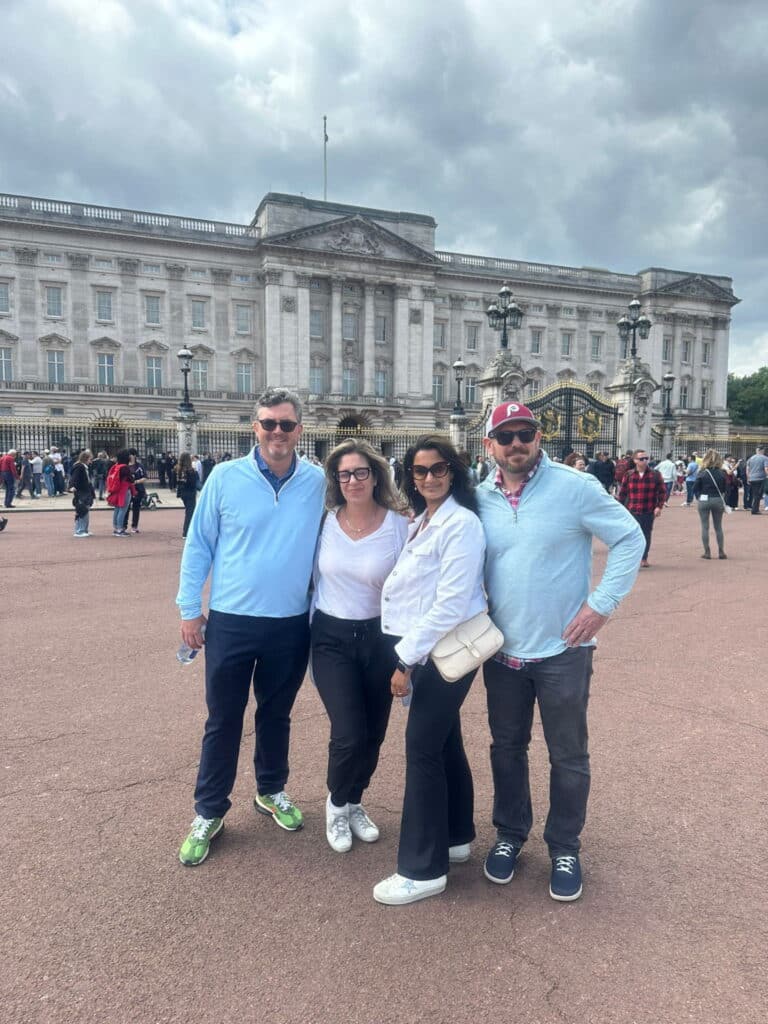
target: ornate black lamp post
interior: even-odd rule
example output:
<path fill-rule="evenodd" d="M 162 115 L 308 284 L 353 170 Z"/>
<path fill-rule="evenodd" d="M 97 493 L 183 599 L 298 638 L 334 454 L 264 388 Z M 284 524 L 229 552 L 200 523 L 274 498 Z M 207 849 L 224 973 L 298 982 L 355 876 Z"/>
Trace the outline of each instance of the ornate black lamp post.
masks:
<path fill-rule="evenodd" d="M 185 414 L 194 414 L 195 410 L 189 396 L 188 377 L 191 370 L 191 363 L 193 356 L 192 352 L 184 346 L 177 354 L 184 380 L 184 396 L 178 407 L 180 413 Z"/>
<path fill-rule="evenodd" d="M 664 405 L 663 412 L 663 417 L 665 421 L 672 421 L 673 419 L 671 408 L 671 397 L 674 384 L 676 378 L 671 372 L 667 372 L 662 378 L 663 384 Z"/>
<path fill-rule="evenodd" d="M 508 347 L 507 325 L 513 329 L 519 329 L 522 323 L 523 312 L 513 299 L 513 294 L 508 282 L 505 282 L 498 293 L 499 299 L 498 303 L 492 303 L 487 310 L 487 314 L 490 326 L 497 331 L 501 331 L 501 349 L 505 351 Z"/>
<path fill-rule="evenodd" d="M 641 339 L 647 339 L 652 325 L 651 320 L 644 314 L 640 313 L 641 305 L 639 300 L 636 296 L 628 305 L 629 316 L 625 315 L 618 320 L 617 325 L 622 341 L 627 341 L 631 335 L 630 356 L 634 362 L 637 358 L 637 337 L 638 331 Z"/>
<path fill-rule="evenodd" d="M 465 374 L 466 367 L 460 356 L 453 364 L 453 369 L 457 385 L 457 390 L 456 401 L 452 413 L 455 416 L 465 416 L 465 411 L 462 405 L 461 396 L 461 387 Z"/>

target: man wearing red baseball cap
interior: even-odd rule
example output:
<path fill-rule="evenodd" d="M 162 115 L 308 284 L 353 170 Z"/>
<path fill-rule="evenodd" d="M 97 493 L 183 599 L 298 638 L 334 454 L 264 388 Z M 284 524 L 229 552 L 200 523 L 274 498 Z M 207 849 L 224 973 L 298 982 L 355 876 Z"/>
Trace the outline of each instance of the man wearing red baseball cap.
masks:
<path fill-rule="evenodd" d="M 485 448 L 497 465 L 475 492 L 486 537 L 486 583 L 491 617 L 504 634 L 503 649 L 483 667 L 492 739 L 491 762 L 494 784 L 493 820 L 498 839 L 486 857 L 484 872 L 489 881 L 504 885 L 513 879 L 516 861 L 533 823 L 527 760 L 535 702 L 538 706 L 550 757 L 550 807 L 544 833 L 552 864 L 549 893 L 557 901 L 573 901 L 581 896 L 580 835 L 585 821 L 590 778 L 587 736 L 587 709 L 595 635 L 633 586 L 645 542 L 634 518 L 591 476 L 550 460 L 541 448 L 542 434 L 531 409 L 513 401 L 494 407 L 487 422 Z M 592 539 L 597 536 L 610 550 L 600 584 L 591 590 Z"/>

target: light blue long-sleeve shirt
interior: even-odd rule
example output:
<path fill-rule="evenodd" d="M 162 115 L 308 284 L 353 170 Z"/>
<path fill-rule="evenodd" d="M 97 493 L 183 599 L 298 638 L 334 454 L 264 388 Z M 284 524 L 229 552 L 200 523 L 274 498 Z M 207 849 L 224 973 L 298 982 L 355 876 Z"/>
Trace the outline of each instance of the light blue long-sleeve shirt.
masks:
<path fill-rule="evenodd" d="M 202 588 L 211 573 L 210 609 L 237 615 L 282 618 L 301 614 L 309 608 L 309 585 L 323 505 L 325 478 L 320 468 L 299 459 L 294 474 L 280 487 L 279 495 L 261 472 L 252 451 L 245 457 L 218 465 L 209 476 L 199 498 L 188 532 L 182 558 L 179 590 L 176 601 L 184 620 L 202 615 Z"/>
<path fill-rule="evenodd" d="M 525 487 L 516 511 L 494 484 L 495 474 L 490 475 L 476 490 L 479 512 L 486 536 L 485 579 L 491 617 L 504 634 L 503 653 L 522 659 L 547 658 L 563 652 L 567 646 L 561 636 L 586 599 L 596 612 L 609 616 L 631 589 L 637 575 L 645 543 L 640 527 L 628 511 L 603 489 L 596 477 L 553 462 L 544 453 L 539 469 Z M 606 568 L 598 585 L 591 591 L 592 541 L 595 536 L 609 547 Z"/>

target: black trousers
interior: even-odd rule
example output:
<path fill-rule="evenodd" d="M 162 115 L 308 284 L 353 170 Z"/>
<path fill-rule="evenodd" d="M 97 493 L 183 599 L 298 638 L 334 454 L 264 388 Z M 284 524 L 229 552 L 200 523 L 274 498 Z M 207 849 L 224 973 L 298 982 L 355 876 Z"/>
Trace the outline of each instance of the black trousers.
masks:
<path fill-rule="evenodd" d="M 329 718 L 331 727 L 328 758 L 327 783 L 333 804 L 340 808 L 349 802 L 359 803 L 375 771 L 388 724 L 392 700 L 390 685 L 397 658 L 394 652 L 395 638 L 381 634 L 380 618 L 356 621 L 339 619 L 318 610 L 314 613 L 311 630 L 311 674 Z"/>
<path fill-rule="evenodd" d="M 258 792 L 263 796 L 284 790 L 289 772 L 288 758 L 291 711 L 306 670 L 309 644 L 308 614 L 284 618 L 275 618 L 235 615 L 211 610 L 208 619 L 205 648 L 207 721 L 205 727 L 195 795 L 195 812 L 207 818 L 222 817 L 231 806 L 229 797 L 235 782 L 244 715 L 252 686 L 256 700 L 254 765 Z"/>
<path fill-rule="evenodd" d="M 646 541 L 645 547 L 642 559 L 647 560 L 649 554 L 655 517 L 653 511 L 649 512 L 637 513 L 631 513 L 640 526 Z"/>
<path fill-rule="evenodd" d="M 142 503 L 143 500 L 146 496 L 146 488 L 142 485 L 137 483 L 136 488 L 137 493 L 132 497 L 130 509 L 131 509 L 131 525 L 132 529 L 138 529 L 139 525 Z"/>
<path fill-rule="evenodd" d="M 446 683 L 429 660 L 426 665 L 416 667 L 413 672 L 413 692 L 406 730 L 406 778 L 398 857 L 398 873 L 413 880 L 427 880 L 446 875 L 449 866 L 448 851 L 450 846 L 471 842 L 475 838 L 473 781 L 461 734 L 460 711 L 476 673 L 471 673 L 454 683 Z"/>
<path fill-rule="evenodd" d="M 193 492 L 190 494 L 181 495 L 185 511 L 185 515 L 182 532 L 182 537 L 186 537 L 196 505 L 197 492 Z"/>
<path fill-rule="evenodd" d="M 765 484 L 765 480 L 755 480 L 750 485 L 751 494 L 750 499 L 752 514 L 760 514 L 761 510 L 760 505 L 764 490 Z"/>

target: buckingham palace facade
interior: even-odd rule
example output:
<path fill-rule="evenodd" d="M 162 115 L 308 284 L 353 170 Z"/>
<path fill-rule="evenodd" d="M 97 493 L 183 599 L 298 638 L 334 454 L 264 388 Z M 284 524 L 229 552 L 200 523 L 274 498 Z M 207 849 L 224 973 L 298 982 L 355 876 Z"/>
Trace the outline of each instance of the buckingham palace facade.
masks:
<path fill-rule="evenodd" d="M 561 381 L 579 381 L 604 395 L 627 352 L 615 325 L 635 295 L 653 324 L 648 339 L 639 343 L 639 356 L 656 382 L 674 373 L 673 408 L 688 433 L 727 437 L 726 398 L 730 311 L 736 302 L 730 278 L 656 268 L 629 275 L 598 268 L 557 266 L 436 250 L 436 223 L 430 215 L 379 210 L 272 193 L 263 198 L 250 224 L 234 224 L 0 193 L 0 419 L 96 419 L 169 422 L 176 412 L 183 386 L 176 351 L 191 350 L 190 394 L 201 422 L 236 425 L 250 422 L 254 398 L 266 384 L 292 387 L 305 399 L 305 423 L 318 428 L 357 425 L 381 430 L 445 428 L 456 395 L 452 364 L 460 357 L 466 367 L 462 397 L 468 416 L 480 415 L 482 398 L 478 383 L 500 343 L 484 312 L 507 280 L 524 315 L 521 327 L 510 334 L 510 350 L 519 358 L 528 398 Z M 653 396 L 652 417 L 663 416 L 661 390 Z"/>

